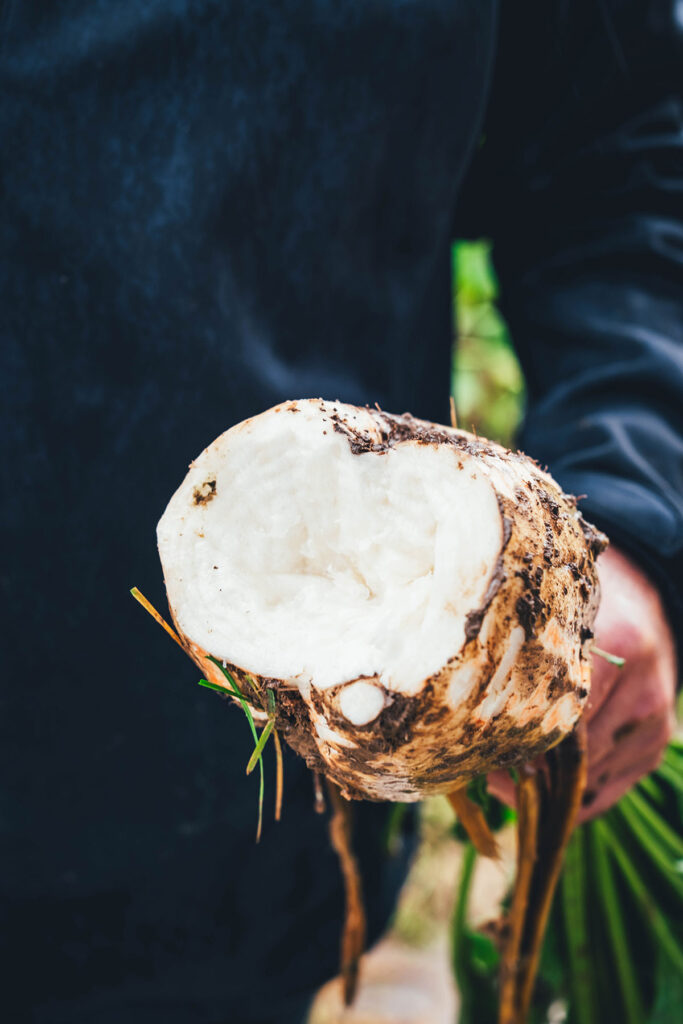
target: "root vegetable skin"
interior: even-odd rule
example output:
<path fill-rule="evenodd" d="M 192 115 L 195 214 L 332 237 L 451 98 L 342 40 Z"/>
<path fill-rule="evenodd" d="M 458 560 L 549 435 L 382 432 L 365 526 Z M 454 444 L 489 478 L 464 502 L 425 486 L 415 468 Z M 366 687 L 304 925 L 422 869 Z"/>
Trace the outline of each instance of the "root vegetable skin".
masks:
<path fill-rule="evenodd" d="M 412 801 L 431 793 L 446 792 L 493 768 L 521 763 L 550 748 L 573 728 L 589 695 L 592 628 L 599 598 L 595 559 L 608 541 L 582 518 L 574 502 L 531 459 L 466 432 L 402 416 L 315 399 L 284 403 L 225 432 L 196 459 L 158 524 L 158 539 L 171 613 L 186 650 L 214 684 L 226 682 L 208 655 L 224 660 L 244 693 L 265 711 L 265 690 L 275 690 L 278 730 L 311 767 L 333 779 L 347 797 Z"/>

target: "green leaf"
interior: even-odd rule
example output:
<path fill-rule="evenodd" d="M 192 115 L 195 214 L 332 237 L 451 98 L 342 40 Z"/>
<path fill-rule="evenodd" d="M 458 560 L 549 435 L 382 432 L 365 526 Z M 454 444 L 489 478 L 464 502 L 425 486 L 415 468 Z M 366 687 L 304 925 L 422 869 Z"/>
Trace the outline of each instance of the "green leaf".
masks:
<path fill-rule="evenodd" d="M 230 685 L 230 687 L 233 692 L 244 700 L 244 695 L 239 688 L 232 674 L 222 662 L 212 655 L 208 655 L 207 657 L 222 673 Z"/>
<path fill-rule="evenodd" d="M 500 961 L 500 954 L 495 944 L 489 937 L 471 929 L 467 929 L 467 936 L 470 957 L 473 967 L 481 973 L 491 973 L 497 969 Z"/>
<path fill-rule="evenodd" d="M 463 859 L 454 915 L 452 936 L 454 967 L 462 1004 L 461 1021 L 465 1022 L 471 999 L 471 984 L 466 954 L 466 918 L 469 895 L 477 853 L 473 845 L 468 841 L 464 848 Z"/>
<path fill-rule="evenodd" d="M 658 812 L 635 790 L 631 790 L 622 799 L 634 809 L 648 827 L 651 835 L 656 836 L 671 855 L 678 858 L 683 857 L 683 839 L 674 832 Z"/>
<path fill-rule="evenodd" d="M 486 240 L 479 240 L 475 242 L 458 242 L 453 247 L 453 262 L 456 294 L 471 303 L 494 298 L 498 292 L 497 282 L 490 257 L 491 243 Z"/>
<path fill-rule="evenodd" d="M 680 968 L 675 969 L 670 962 L 664 955 L 660 954 L 657 961 L 656 980 L 656 994 L 654 1004 L 648 1020 L 648 1024 L 680 1024 L 683 1001 L 683 972 Z"/>
<path fill-rule="evenodd" d="M 642 879 L 631 858 L 616 836 L 603 819 L 594 823 L 593 828 L 597 827 L 601 834 L 641 909 L 645 920 L 658 943 L 660 949 L 678 969 L 683 975 L 683 949 L 668 924 L 666 918 L 655 902 L 649 887 Z"/>
<path fill-rule="evenodd" d="M 455 345 L 454 349 L 452 389 L 461 426 L 467 429 L 474 428 L 485 436 L 511 444 L 522 414 L 525 389 L 524 378 L 505 322 L 495 304 L 498 292 L 498 286 L 491 258 L 491 244 L 486 239 L 475 242 L 457 241 L 452 250 Z"/>
<path fill-rule="evenodd" d="M 208 658 L 217 666 L 227 679 L 231 686 L 233 695 L 238 699 L 248 720 L 255 743 L 259 741 L 252 713 L 248 703 L 246 699 L 237 686 L 232 675 L 226 667 L 217 659 L 209 654 Z"/>
<path fill-rule="evenodd" d="M 646 794 L 651 800 L 660 805 L 665 803 L 665 796 L 653 775 L 642 778 L 637 785 L 637 789 Z"/>
<path fill-rule="evenodd" d="M 675 761 L 670 761 L 664 760 L 658 767 L 657 772 L 660 776 L 673 786 L 678 793 L 683 793 L 683 771 L 679 770 Z"/>
<path fill-rule="evenodd" d="M 493 832 L 497 832 L 516 817 L 515 812 L 488 791 L 487 777 L 482 774 L 467 785 L 467 795 L 482 811 L 487 824 Z M 453 829 L 453 834 L 462 842 L 468 841 L 468 834 L 457 820 Z"/>
<path fill-rule="evenodd" d="M 614 809 L 614 813 L 621 817 L 637 841 L 639 847 L 649 858 L 658 869 L 661 875 L 676 891 L 679 897 L 683 898 L 683 880 L 676 871 L 675 866 L 670 855 L 659 836 L 651 831 L 651 826 L 647 824 L 634 808 L 632 803 L 628 798 L 631 794 L 625 794 Z"/>
<path fill-rule="evenodd" d="M 267 689 L 268 713 L 271 718 L 274 718 L 276 713 L 276 703 L 274 689 L 273 691 L 272 687 Z"/>
<path fill-rule="evenodd" d="M 683 741 L 677 737 L 673 737 L 669 742 L 664 754 L 664 760 L 677 759 L 683 762 Z"/>
<path fill-rule="evenodd" d="M 274 727 L 274 719 L 269 719 L 264 727 L 254 750 L 252 753 L 246 768 L 246 774 L 249 775 L 253 770 L 256 764 L 261 758 L 262 753 L 266 743 L 272 732 Z"/>
<path fill-rule="evenodd" d="M 239 698 L 239 693 L 223 685 L 214 683 L 202 678 L 198 681 L 198 685 L 211 689 L 225 696 L 230 696 Z"/>
<path fill-rule="evenodd" d="M 247 718 L 254 741 L 257 746 L 259 740 L 252 713 L 246 700 L 239 690 L 232 675 L 222 663 L 212 655 L 207 657 L 219 668 L 230 684 Z M 265 787 L 263 759 L 259 756 L 259 782 L 258 813 L 256 841 L 259 842 L 262 830 L 264 794 Z"/>
<path fill-rule="evenodd" d="M 588 826 L 592 849 L 592 859 L 595 867 L 605 919 L 605 924 L 611 945 L 614 963 L 619 981 L 624 1018 L 628 1024 L 641 1024 L 646 1020 L 641 995 L 636 982 L 637 973 L 636 966 L 631 957 L 614 876 L 607 853 L 604 823 L 598 820 Z"/>
<path fill-rule="evenodd" d="M 453 947 L 456 958 L 462 947 L 462 937 L 465 929 L 468 899 L 477 855 L 472 842 L 467 842 L 464 847 L 463 858 L 456 902 L 453 932 Z"/>
<path fill-rule="evenodd" d="M 570 964 L 570 984 L 572 1000 L 572 1019 L 579 1024 L 598 1024 L 599 1019 L 595 999 L 596 995 L 592 961 L 590 953 L 590 940 L 587 915 L 588 911 L 585 842 L 585 829 L 579 828 L 574 833 L 567 848 L 560 889 Z"/>

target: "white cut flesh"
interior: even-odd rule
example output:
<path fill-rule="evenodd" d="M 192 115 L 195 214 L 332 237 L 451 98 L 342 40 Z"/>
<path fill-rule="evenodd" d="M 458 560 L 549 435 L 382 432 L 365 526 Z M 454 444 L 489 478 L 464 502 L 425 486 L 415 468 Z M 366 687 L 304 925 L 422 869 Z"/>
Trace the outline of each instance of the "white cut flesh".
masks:
<path fill-rule="evenodd" d="M 253 713 L 263 722 L 275 698 L 277 726 L 288 744 L 350 796 L 408 801 L 448 790 L 498 766 L 524 763 L 555 744 L 573 727 L 589 696 L 592 629 L 600 593 L 594 561 L 607 539 L 583 520 L 575 501 L 529 458 L 462 431 L 384 412 L 313 400 L 288 402 L 235 426 L 210 445 L 196 461 L 159 522 L 158 537 L 170 608 L 184 647 L 211 681 L 222 686 L 225 678 L 208 657 L 221 658 L 252 697 Z"/>
<path fill-rule="evenodd" d="M 354 454 L 347 439 L 332 423 L 335 403 L 300 402 L 296 413 L 272 410 L 224 433 L 200 455 L 166 509 L 157 531 L 170 607 L 182 634 L 203 650 L 259 676 L 293 682 L 303 692 L 361 679 L 344 693 L 343 713 L 358 726 L 375 718 L 384 704 L 383 689 L 413 695 L 464 646 L 467 614 L 481 607 L 503 543 L 501 514 L 493 485 L 471 460 L 460 470 L 457 449 L 446 445 L 429 447 L 409 439 L 385 451 Z M 373 427 L 371 414 L 356 409 L 354 426 L 361 430 Z"/>

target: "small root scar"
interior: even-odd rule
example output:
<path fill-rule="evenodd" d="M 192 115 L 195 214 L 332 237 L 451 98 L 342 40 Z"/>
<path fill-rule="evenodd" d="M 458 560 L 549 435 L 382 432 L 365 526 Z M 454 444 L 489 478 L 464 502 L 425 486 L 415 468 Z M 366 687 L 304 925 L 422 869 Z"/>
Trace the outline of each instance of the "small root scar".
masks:
<path fill-rule="evenodd" d="M 200 486 L 195 488 L 193 494 L 193 501 L 194 505 L 205 505 L 216 495 L 216 479 L 209 479 Z"/>

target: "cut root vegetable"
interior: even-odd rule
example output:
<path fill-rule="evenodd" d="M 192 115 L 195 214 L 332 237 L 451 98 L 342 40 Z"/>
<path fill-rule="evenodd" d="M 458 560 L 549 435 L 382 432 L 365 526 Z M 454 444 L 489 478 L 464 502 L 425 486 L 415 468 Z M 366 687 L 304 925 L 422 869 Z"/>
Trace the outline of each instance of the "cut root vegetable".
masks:
<path fill-rule="evenodd" d="M 326 776 L 332 812 L 329 831 L 345 878 L 346 916 L 342 941 L 342 974 L 346 1003 L 354 997 L 365 928 L 360 879 L 351 844 L 350 798 L 413 801 L 432 793 L 446 793 L 479 852 L 495 857 L 497 847 L 483 814 L 465 792 L 468 781 L 494 768 L 518 765 L 519 865 L 502 958 L 499 1024 L 524 1024 L 550 904 L 585 782 L 586 758 L 581 729 L 572 734 L 589 694 L 591 641 L 599 596 L 595 560 L 608 541 L 579 514 L 576 505 L 534 461 L 456 428 L 320 400 L 286 402 L 227 431 L 197 457 L 158 525 L 158 543 L 176 635 L 139 594 L 135 594 L 198 664 L 211 686 L 233 697 L 247 714 L 256 745 L 246 771 L 255 767 L 271 732 L 277 749 L 276 817 L 283 797 L 280 734 L 306 760 L 317 782 L 316 810 L 323 804 L 320 776 Z M 527 764 L 568 737 L 549 757 L 547 785 Z"/>
<path fill-rule="evenodd" d="M 158 524 L 158 538 L 170 609 L 182 643 L 212 683 L 222 686 L 226 680 L 209 655 L 225 665 L 264 722 L 269 713 L 264 694 L 275 694 L 275 728 L 312 768 L 332 780 L 346 797 L 411 801 L 432 793 L 453 791 L 491 768 L 524 763 L 553 746 L 574 727 L 588 696 L 593 621 L 599 597 L 594 561 L 607 539 L 583 520 L 574 503 L 532 460 L 461 430 L 334 402 L 304 400 L 285 403 L 227 430 L 196 459 Z"/>

